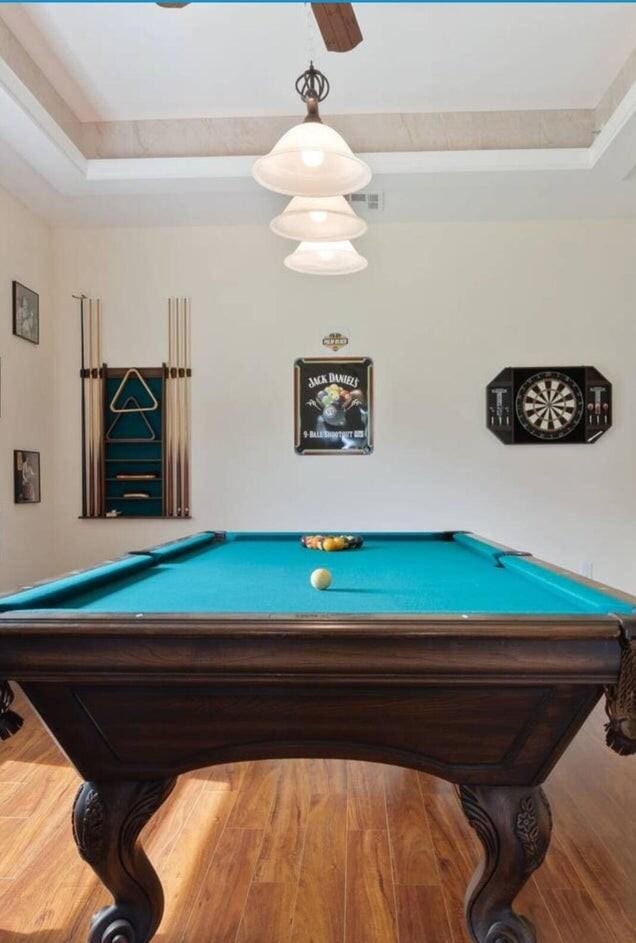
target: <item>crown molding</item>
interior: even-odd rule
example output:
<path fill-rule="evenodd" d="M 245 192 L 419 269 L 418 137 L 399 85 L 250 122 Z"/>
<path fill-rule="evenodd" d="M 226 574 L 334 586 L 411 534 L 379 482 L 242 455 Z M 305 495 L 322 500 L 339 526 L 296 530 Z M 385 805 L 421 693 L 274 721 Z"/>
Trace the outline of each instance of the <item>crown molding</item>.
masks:
<path fill-rule="evenodd" d="M 341 134 L 356 153 L 427 151 L 455 151 L 589 147 L 595 138 L 596 118 L 594 110 L 512 111 L 382 114 L 323 115 L 323 120 Z M 286 130 L 301 120 L 299 114 L 290 116 L 213 118 L 83 123 L 76 139 L 83 154 L 90 159 L 244 156 L 267 153 Z"/>

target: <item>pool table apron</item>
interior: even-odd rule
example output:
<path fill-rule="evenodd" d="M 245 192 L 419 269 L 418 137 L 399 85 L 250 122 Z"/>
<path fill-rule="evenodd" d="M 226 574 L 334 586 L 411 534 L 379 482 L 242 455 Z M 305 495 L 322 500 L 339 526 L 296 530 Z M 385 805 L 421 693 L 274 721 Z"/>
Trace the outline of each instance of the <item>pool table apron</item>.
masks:
<path fill-rule="evenodd" d="M 10 633 L 11 614 L 1 617 L 0 666 L 3 676 L 16 680 L 85 781 L 74 808 L 74 832 L 78 848 L 113 894 L 115 903 L 94 916 L 89 943 L 147 943 L 157 930 L 164 907 L 160 883 L 137 840 L 140 830 L 169 794 L 179 773 L 212 764 L 251 759 L 289 757 L 337 757 L 383 762 L 427 771 L 457 784 L 462 807 L 484 846 L 484 859 L 467 893 L 466 915 L 472 939 L 481 943 L 535 943 L 533 926 L 512 910 L 512 901 L 546 853 L 551 829 L 550 810 L 540 785 L 605 690 L 615 691 L 621 660 L 621 621 L 613 617 L 505 618 L 473 617 L 467 622 L 457 617 L 352 619 L 200 617 L 145 616 L 143 626 L 129 617 L 29 613 L 14 615 L 19 633 Z"/>

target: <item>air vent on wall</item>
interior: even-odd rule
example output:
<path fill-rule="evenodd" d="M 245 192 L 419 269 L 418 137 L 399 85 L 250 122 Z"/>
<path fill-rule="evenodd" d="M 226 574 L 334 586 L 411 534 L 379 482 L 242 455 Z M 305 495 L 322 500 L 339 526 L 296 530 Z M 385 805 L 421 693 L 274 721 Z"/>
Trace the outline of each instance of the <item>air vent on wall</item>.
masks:
<path fill-rule="evenodd" d="M 358 210 L 367 210 L 381 213 L 384 209 L 384 192 L 380 191 L 362 191 L 347 196 L 347 200 Z"/>

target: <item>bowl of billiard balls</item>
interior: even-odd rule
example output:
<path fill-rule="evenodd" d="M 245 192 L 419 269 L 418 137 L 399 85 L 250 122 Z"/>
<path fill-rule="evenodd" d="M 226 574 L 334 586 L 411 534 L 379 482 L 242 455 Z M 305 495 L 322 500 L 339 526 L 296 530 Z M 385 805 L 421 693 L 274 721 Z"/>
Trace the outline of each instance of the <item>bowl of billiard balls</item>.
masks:
<path fill-rule="evenodd" d="M 359 536 L 347 535 L 305 535 L 300 538 L 301 544 L 307 549 L 331 552 L 355 549 L 359 549 L 363 544 L 363 538 Z"/>

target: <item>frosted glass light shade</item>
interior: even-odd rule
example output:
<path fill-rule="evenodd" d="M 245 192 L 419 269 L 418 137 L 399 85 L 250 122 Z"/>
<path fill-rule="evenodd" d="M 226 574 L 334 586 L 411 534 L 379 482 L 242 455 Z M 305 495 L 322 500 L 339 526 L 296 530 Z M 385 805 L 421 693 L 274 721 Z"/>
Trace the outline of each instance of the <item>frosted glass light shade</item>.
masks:
<path fill-rule="evenodd" d="M 341 195 L 357 191 L 368 184 L 372 175 L 370 168 L 352 152 L 345 140 L 333 129 L 319 121 L 311 121 L 298 124 L 284 134 L 269 154 L 257 159 L 252 170 L 253 178 L 263 187 L 282 194 L 315 197 Z"/>
<path fill-rule="evenodd" d="M 350 242 L 345 241 L 337 242 L 302 242 L 293 253 L 285 258 L 284 263 L 286 267 L 300 273 L 320 275 L 337 275 L 350 274 L 361 271 L 367 267 L 368 263 L 366 259 L 360 255 Z"/>
<path fill-rule="evenodd" d="M 270 223 L 271 230 L 279 236 L 297 241 L 340 241 L 354 239 L 364 234 L 368 228 L 366 221 L 357 215 L 343 196 L 317 198 L 309 197 L 294 197 L 283 212 Z"/>

